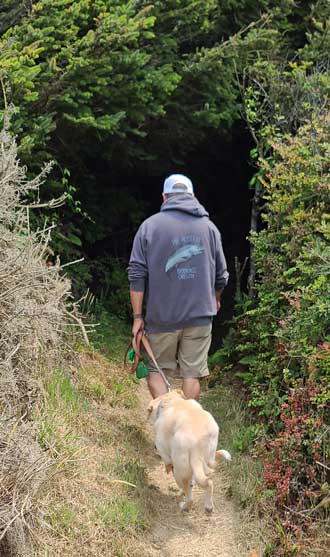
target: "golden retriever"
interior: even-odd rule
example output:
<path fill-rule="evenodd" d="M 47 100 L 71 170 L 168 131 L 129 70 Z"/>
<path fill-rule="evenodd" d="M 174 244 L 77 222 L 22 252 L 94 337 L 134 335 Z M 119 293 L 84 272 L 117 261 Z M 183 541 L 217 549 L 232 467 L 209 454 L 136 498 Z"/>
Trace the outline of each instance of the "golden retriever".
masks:
<path fill-rule="evenodd" d="M 154 425 L 156 447 L 165 464 L 166 472 L 172 471 L 177 484 L 184 492 L 185 499 L 180 505 L 181 510 L 189 510 L 192 505 L 192 487 L 195 482 L 205 490 L 204 508 L 207 513 L 211 513 L 213 509 L 213 483 L 210 477 L 216 466 L 216 457 L 221 457 L 230 462 L 231 456 L 227 450 L 217 450 L 219 428 L 211 414 L 203 409 L 197 401 L 185 399 L 183 392 L 178 389 L 152 400 L 149 405 L 148 411 Z"/>

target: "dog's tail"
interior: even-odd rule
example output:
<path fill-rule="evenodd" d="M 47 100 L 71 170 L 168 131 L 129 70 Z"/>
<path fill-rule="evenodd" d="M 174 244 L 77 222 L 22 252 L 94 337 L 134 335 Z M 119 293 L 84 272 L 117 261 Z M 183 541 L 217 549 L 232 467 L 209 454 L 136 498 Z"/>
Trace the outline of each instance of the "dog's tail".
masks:
<path fill-rule="evenodd" d="M 221 450 L 216 451 L 216 460 L 219 460 L 217 459 L 222 458 L 228 461 L 231 461 L 232 459 L 231 454 L 226 450 L 223 449 Z"/>
<path fill-rule="evenodd" d="M 217 468 L 216 467 L 217 463 L 218 460 L 223 459 L 227 461 L 231 461 L 232 459 L 231 454 L 226 450 L 217 450 L 215 454 L 215 460 L 211 461 L 208 462 L 208 466 L 213 469 Z"/>

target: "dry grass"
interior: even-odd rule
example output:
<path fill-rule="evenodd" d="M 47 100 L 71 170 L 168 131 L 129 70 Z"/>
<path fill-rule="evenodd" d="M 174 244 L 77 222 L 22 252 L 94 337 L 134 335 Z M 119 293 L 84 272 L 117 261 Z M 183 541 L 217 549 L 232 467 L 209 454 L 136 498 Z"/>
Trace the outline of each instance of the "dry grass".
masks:
<path fill-rule="evenodd" d="M 219 425 L 220 429 L 219 441 L 220 447 L 228 450 L 232 455 L 233 461 L 230 466 L 225 468 L 228 478 L 229 490 L 228 495 L 232 498 L 237 514 L 236 526 L 238 543 L 243 547 L 255 547 L 256 555 L 261 556 L 271 536 L 270 519 L 273 510 L 270 502 L 266 507 L 260 498 L 260 464 L 250 451 L 253 437 L 263 434 L 254 429 L 243 401 L 234 389 L 227 385 L 216 387 L 207 391 L 203 397 L 203 406 L 213 414 Z"/>
<path fill-rule="evenodd" d="M 32 182 L 26 179 L 26 169 L 19 164 L 16 143 L 8 132 L 9 116 L 5 115 L 5 127 L 0 133 L 0 346 L 0 552 L 2 556 L 9 555 L 27 557 L 32 551 L 29 537 L 37 512 L 37 493 L 46 476 L 50 461 L 37 443 L 38 431 L 31 419 L 34 407 L 40 395 L 40 387 L 35 377 L 37 368 L 44 362 L 47 354 L 47 364 L 55 366 L 62 359 L 63 333 L 67 323 L 67 304 L 70 293 L 70 282 L 61 276 L 59 263 L 51 268 L 47 267 L 46 260 L 49 249 L 50 229 L 32 233 L 29 224 L 29 210 L 26 199 L 28 193 L 34 192 L 37 197 L 39 189 L 49 170 L 49 165 Z"/>
<path fill-rule="evenodd" d="M 109 331 L 110 339 L 104 339 L 114 353 L 111 364 L 102 356 L 92 351 L 74 351 L 66 343 L 69 314 L 70 283 L 60 275 L 61 265 L 46 266 L 50 229 L 32 233 L 29 224 L 29 210 L 24 204 L 24 197 L 31 189 L 37 192 L 47 170 L 36 180 L 28 182 L 17 158 L 16 144 L 5 128 L 0 134 L 0 324 L 1 329 L 0 350 L 0 555 L 4 557 L 98 555 L 120 556 L 149 555 L 149 548 L 142 538 L 149 521 L 148 500 L 149 492 L 141 459 L 145 441 L 137 409 L 136 386 L 117 363 L 121 340 L 119 330 Z M 70 361 L 65 357 L 68 351 L 72 352 Z M 75 325 L 80 324 L 74 313 Z"/>
<path fill-rule="evenodd" d="M 55 459 L 62 455 L 62 459 L 58 461 L 53 479 L 48 483 L 42 498 L 43 517 L 35 533 L 38 541 L 36 555 L 43 556 L 135 556 L 149 555 L 149 545 L 143 541 L 145 531 L 149 524 L 148 496 L 150 488 L 147 484 L 142 458 L 146 442 L 142 430 L 141 413 L 137 405 L 136 385 L 123 369 L 93 351 L 79 353 L 74 365 L 54 375 L 47 381 L 45 401 L 36 418 L 40 423 L 41 443 Z"/>

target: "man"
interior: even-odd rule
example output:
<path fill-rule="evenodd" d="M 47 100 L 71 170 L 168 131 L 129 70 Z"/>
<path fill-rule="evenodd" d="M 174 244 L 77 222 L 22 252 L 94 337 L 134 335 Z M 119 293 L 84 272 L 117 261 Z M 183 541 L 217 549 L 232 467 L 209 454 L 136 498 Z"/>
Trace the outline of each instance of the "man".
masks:
<path fill-rule="evenodd" d="M 186 397 L 198 399 L 200 391 L 200 378 L 208 375 L 207 357 L 211 341 L 212 318 L 220 308 L 221 293 L 228 281 L 228 274 L 219 231 L 210 220 L 207 212 L 194 196 L 193 185 L 190 179 L 184 175 L 176 174 L 168 177 L 164 183 L 161 211 L 144 221 L 137 232 L 134 241 L 128 270 L 133 318 L 132 334 L 136 335 L 140 330 L 145 330 L 159 367 L 166 373 L 176 372 L 178 368 L 183 381 L 182 387 Z M 148 366 L 150 373 L 147 379 L 150 392 L 154 399 L 168 391 L 162 378 L 150 361 Z M 143 312 L 143 302 L 146 295 L 146 317 L 144 323 Z"/>

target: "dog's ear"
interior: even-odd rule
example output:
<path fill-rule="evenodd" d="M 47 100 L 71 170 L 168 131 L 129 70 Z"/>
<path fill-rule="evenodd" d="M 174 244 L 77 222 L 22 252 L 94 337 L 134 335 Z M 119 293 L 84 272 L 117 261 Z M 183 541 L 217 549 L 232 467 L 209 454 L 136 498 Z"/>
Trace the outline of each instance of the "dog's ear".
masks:
<path fill-rule="evenodd" d="M 161 399 L 161 397 L 158 397 L 158 398 L 151 401 L 147 409 L 148 413 L 148 418 L 157 419 L 158 415 L 159 415 L 159 411 L 163 406 L 163 402 Z"/>

